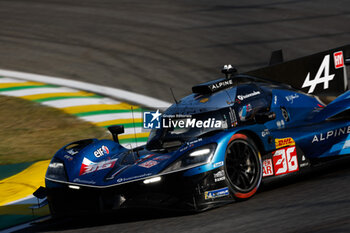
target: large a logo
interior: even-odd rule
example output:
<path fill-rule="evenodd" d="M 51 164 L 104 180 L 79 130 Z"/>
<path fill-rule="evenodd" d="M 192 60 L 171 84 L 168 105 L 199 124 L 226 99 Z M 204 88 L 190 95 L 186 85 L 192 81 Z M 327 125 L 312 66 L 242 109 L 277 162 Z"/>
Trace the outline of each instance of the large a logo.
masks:
<path fill-rule="evenodd" d="M 347 134 L 350 134 L 350 126 L 345 127 L 332 130 L 322 133 L 314 135 L 312 142 L 313 143 L 318 142 L 316 143 L 320 142 L 340 136 Z"/>
<path fill-rule="evenodd" d="M 158 109 L 156 112 L 144 112 L 143 119 L 143 128 L 148 129 L 150 129 L 157 128 L 157 129 L 161 128 L 161 119 L 160 121 L 161 112 L 160 114 Z"/>
<path fill-rule="evenodd" d="M 335 74 L 329 74 L 330 59 L 330 55 L 325 55 L 325 56 L 318 70 L 314 79 L 310 81 L 310 72 L 308 73 L 304 82 L 302 86 L 302 88 L 309 87 L 308 93 L 313 93 L 317 85 L 323 83 L 323 89 L 328 89 L 329 87 L 329 82 L 333 80 Z M 344 62 L 339 61 L 340 57 L 339 58 L 339 54 L 333 58 L 335 58 L 335 66 L 336 68 L 340 68 L 340 64 Z M 342 55 L 341 58 L 342 60 Z"/>

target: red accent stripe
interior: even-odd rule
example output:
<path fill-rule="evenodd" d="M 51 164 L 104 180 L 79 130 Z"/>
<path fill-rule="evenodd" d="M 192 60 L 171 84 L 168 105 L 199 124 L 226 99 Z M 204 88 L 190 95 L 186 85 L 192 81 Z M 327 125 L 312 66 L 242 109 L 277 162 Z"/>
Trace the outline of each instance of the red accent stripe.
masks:
<path fill-rule="evenodd" d="M 242 134 L 241 134 L 237 133 L 239 134 L 234 134 L 229 141 L 228 144 L 234 140 L 237 139 L 243 139 L 247 140 L 248 138 L 246 135 Z"/>
<path fill-rule="evenodd" d="M 256 193 L 257 189 L 256 186 L 253 190 L 247 193 L 235 193 L 234 196 L 236 196 L 238 198 L 245 199 L 250 197 Z"/>
<path fill-rule="evenodd" d="M 235 193 L 234 195 L 235 197 L 243 199 L 248 198 L 255 194 L 257 190 L 257 188 L 256 186 L 253 190 L 248 193 Z M 238 139 L 242 139 L 246 140 L 249 138 L 246 135 L 242 134 L 241 134 L 237 133 L 239 134 L 234 134 L 229 141 L 228 144 L 234 140 Z"/>

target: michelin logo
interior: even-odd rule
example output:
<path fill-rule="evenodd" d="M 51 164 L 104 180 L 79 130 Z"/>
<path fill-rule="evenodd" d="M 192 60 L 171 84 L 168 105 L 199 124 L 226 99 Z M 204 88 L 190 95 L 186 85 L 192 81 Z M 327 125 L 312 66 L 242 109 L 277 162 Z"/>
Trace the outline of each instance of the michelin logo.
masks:
<path fill-rule="evenodd" d="M 226 187 L 221 189 L 210 191 L 205 192 L 205 200 L 209 199 L 213 199 L 221 197 L 228 196 L 229 194 L 229 192 L 228 187 Z"/>

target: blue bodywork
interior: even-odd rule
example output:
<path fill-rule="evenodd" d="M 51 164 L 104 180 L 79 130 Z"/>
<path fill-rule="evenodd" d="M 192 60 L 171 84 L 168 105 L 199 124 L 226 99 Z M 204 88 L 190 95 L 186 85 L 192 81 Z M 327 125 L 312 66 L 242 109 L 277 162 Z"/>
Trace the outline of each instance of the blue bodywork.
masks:
<path fill-rule="evenodd" d="M 273 177 L 283 177 L 286 173 L 277 174 L 281 161 L 274 158 L 279 155 L 280 151 L 291 146 L 295 149 L 297 158 L 297 168 L 292 173 L 296 174 L 319 159 L 336 157 L 350 154 L 350 123 L 349 119 L 350 99 L 350 91 L 346 92 L 326 106 L 317 98 L 286 86 L 257 81 L 251 82 L 244 81 L 216 92 L 203 94 L 199 93 L 194 93 L 182 99 L 177 103 L 168 108 L 162 115 L 183 114 L 191 115 L 202 114 L 223 114 L 228 126 L 222 129 L 184 138 L 179 145 L 171 149 L 160 149 L 152 146 L 152 135 L 147 145 L 132 150 L 125 148 L 115 141 L 91 139 L 72 143 L 61 148 L 55 155 L 51 163 L 52 168 L 64 166 L 64 174 L 52 172 L 49 167 L 46 177 L 46 187 L 50 191 L 49 200 L 59 199 L 57 193 L 65 193 L 71 188 L 90 189 L 97 190 L 106 189 L 110 193 L 116 193 L 131 202 L 136 199 L 135 192 L 148 192 L 155 187 L 145 185 L 154 178 L 160 180 L 158 188 L 165 192 L 173 187 L 178 187 L 172 193 L 179 192 L 178 196 L 189 196 L 188 200 L 194 200 L 191 207 L 196 208 L 202 204 L 211 204 L 225 198 L 230 199 L 227 189 L 228 184 L 222 176 L 219 183 L 214 179 L 217 172 L 224 171 L 226 151 L 233 136 L 239 134 L 247 135 L 257 146 L 260 153 L 264 168 L 275 170 L 271 173 L 264 172 L 263 180 Z M 190 153 L 208 145 L 215 149 L 209 160 L 203 163 L 197 163 L 192 166 L 173 168 L 175 163 Z M 273 113 L 275 118 L 258 123 L 255 116 L 259 111 L 265 113 Z M 134 185 L 138 188 L 124 188 L 129 185 Z M 291 158 L 286 157 L 284 162 L 290 162 Z M 128 189 L 133 189 L 132 194 L 128 193 Z M 209 200 L 208 195 L 215 198 Z M 153 193 L 151 197 L 157 196 Z"/>
<path fill-rule="evenodd" d="M 218 143 L 215 153 L 210 163 L 188 169 L 182 175 L 191 176 L 210 171 L 224 165 L 226 148 L 230 139 L 234 134 L 243 132 L 252 136 L 256 140 L 263 156 L 276 150 L 274 139 L 292 138 L 306 157 L 310 159 L 350 154 L 350 123 L 347 119 L 329 120 L 335 116 L 350 109 L 350 92 L 348 91 L 325 107 L 317 98 L 292 89 L 280 88 L 278 86 L 260 83 L 232 87 L 216 93 L 205 95 L 192 94 L 184 98 L 177 104 L 172 105 L 164 114 L 172 114 L 176 113 L 191 114 L 206 112 L 229 107 L 234 107 L 238 118 L 239 105 L 245 106 L 257 99 L 265 98 L 271 111 L 276 113 L 276 118 L 263 124 L 255 124 L 239 122 L 237 126 L 228 128 L 208 137 L 193 138 L 185 143 L 176 150 L 168 152 L 157 152 L 148 150 L 144 148 L 135 152 L 128 150 L 112 140 L 94 140 L 75 154 L 70 156 L 66 145 L 53 156 L 63 161 L 67 174 L 67 183 L 96 186 L 112 186 L 161 174 L 163 170 L 188 151 L 210 143 Z M 84 174 L 80 173 L 84 159 L 92 163 L 101 163 L 101 161 L 116 161 L 111 167 Z M 258 95 L 247 98 L 244 103 L 238 104 L 237 91 L 241 86 L 244 93 L 248 94 L 255 91 L 260 91 Z M 120 164 L 120 160 L 128 153 L 135 157 L 130 160 L 130 164 Z M 109 151 L 98 158 L 93 153 L 103 147 L 107 147 Z M 153 160 L 158 164 L 148 168 L 140 166 L 142 163 Z M 287 111 L 290 120 L 286 121 L 282 114 L 281 106 Z M 201 103 L 201 99 L 208 99 L 205 103 Z M 117 173 L 112 178 L 108 179 L 113 173 Z"/>

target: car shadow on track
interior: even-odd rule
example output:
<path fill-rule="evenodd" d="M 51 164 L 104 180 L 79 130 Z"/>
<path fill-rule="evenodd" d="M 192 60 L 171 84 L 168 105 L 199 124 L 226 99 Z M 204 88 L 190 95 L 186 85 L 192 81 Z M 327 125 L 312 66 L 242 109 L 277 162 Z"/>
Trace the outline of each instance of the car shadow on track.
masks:
<path fill-rule="evenodd" d="M 173 211 L 162 210 L 142 209 L 133 209 L 131 210 L 122 210 L 118 212 L 101 214 L 96 214 L 80 216 L 68 217 L 62 217 L 54 219 L 50 219 L 40 222 L 33 223 L 30 227 L 14 232 L 20 233 L 25 232 L 61 231 L 85 228 L 102 226 L 114 224 L 118 224 L 143 221 L 155 219 L 169 218 L 173 217 L 182 216 L 193 214 L 193 212 Z"/>
<path fill-rule="evenodd" d="M 111 225 L 135 222 L 147 221 L 147 220 L 171 218 L 195 214 L 192 212 L 185 212 L 160 210 L 140 209 L 134 209 L 132 210 L 121 210 L 120 212 L 114 213 L 94 215 L 88 215 L 76 217 L 68 217 L 56 219 L 50 219 L 45 221 L 34 223 L 30 227 L 16 232 L 43 232 L 71 230 L 78 229 Z M 315 167 L 311 170 L 303 174 L 263 184 L 259 190 L 259 193 L 264 192 L 264 193 L 273 191 L 277 188 L 282 188 L 286 186 L 295 184 L 297 183 L 321 180 L 327 177 L 334 177 L 343 176 L 345 171 L 347 173 L 350 166 L 350 158 L 345 158 L 340 160 L 330 161 L 319 166 Z"/>
<path fill-rule="evenodd" d="M 297 175 L 286 177 L 282 179 L 273 180 L 272 182 L 266 182 L 259 188 L 258 192 L 265 192 L 273 190 L 279 188 L 297 183 L 310 181 L 315 180 L 321 180 L 327 177 L 332 176 L 336 177 L 343 174 L 340 172 L 349 170 L 350 164 L 350 155 L 342 158 L 330 160 L 325 160 L 318 164 L 310 168 L 302 173 Z"/>

